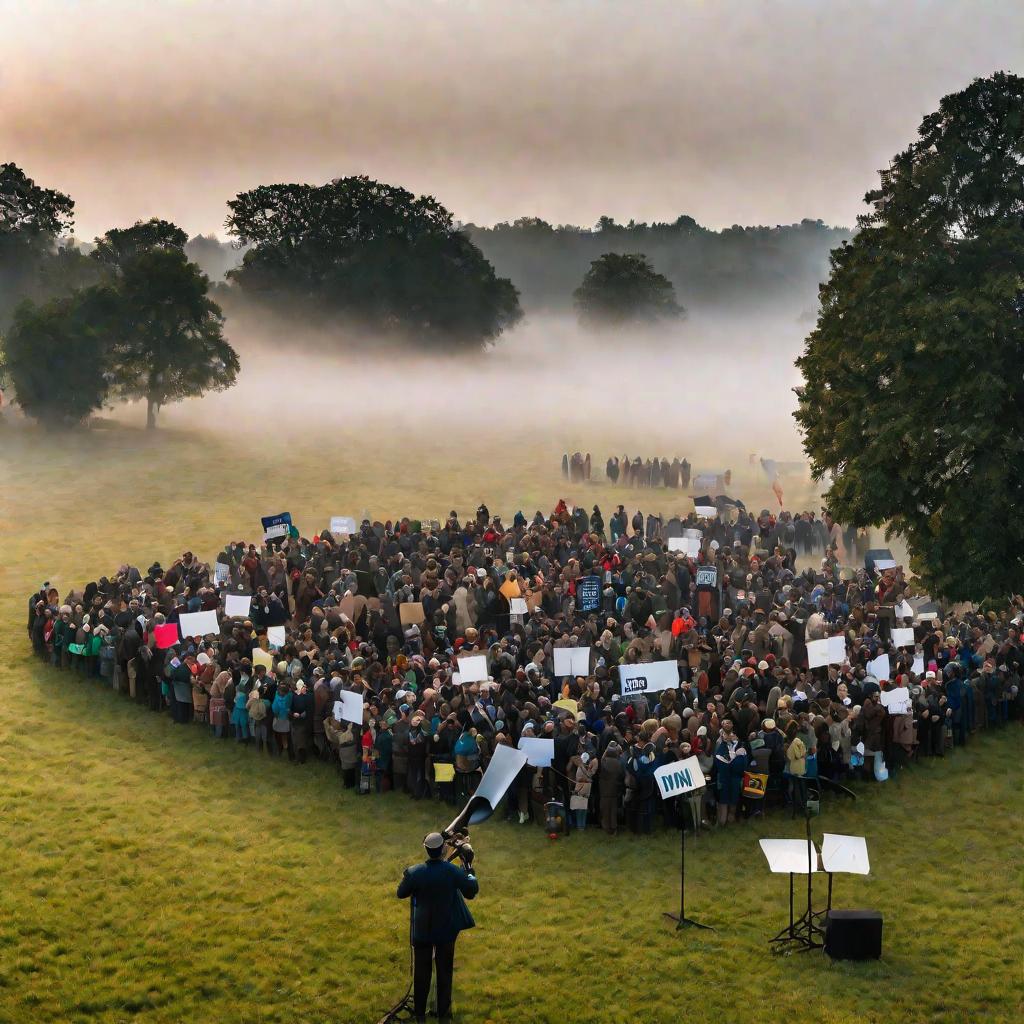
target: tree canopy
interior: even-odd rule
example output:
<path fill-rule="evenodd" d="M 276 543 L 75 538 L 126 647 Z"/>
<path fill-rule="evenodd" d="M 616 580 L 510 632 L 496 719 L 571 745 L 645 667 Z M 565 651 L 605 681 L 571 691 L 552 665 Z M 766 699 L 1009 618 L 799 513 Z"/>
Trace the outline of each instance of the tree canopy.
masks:
<path fill-rule="evenodd" d="M 470 239 L 454 226 L 452 215 L 435 199 L 363 177 L 347 177 L 320 186 L 289 184 L 262 186 L 230 200 L 227 227 L 239 245 L 250 245 L 240 266 L 227 275 L 245 293 L 273 303 L 286 303 L 307 315 L 340 318 L 382 333 L 399 335 L 438 346 L 480 346 L 492 340 L 522 317 L 517 292 L 509 280 L 500 278 Z"/>
<path fill-rule="evenodd" d="M 650 324 L 682 317 L 685 312 L 676 300 L 674 287 L 670 281 L 656 271 L 645 255 L 637 253 L 629 254 L 607 253 L 592 263 L 582 282 L 572 295 L 579 322 L 590 327 L 618 326 L 628 324 Z"/>
<path fill-rule="evenodd" d="M 38 305 L 26 300 L 16 309 L 10 329 L 5 333 L 0 367 L 13 385 L 19 404 L 27 415 L 51 426 L 70 426 L 80 422 L 103 405 L 110 391 L 109 345 L 118 315 L 118 298 L 110 288 L 97 286 Z"/>
<path fill-rule="evenodd" d="M 1024 518 L 1017 513 L 1024 495 L 1024 79 L 1000 72 L 942 100 L 938 111 L 922 120 L 917 139 L 882 171 L 880 185 L 864 197 L 874 210 L 860 218 L 856 238 L 832 253 L 830 280 L 821 288 L 819 317 L 797 364 L 803 375 L 796 415 L 814 471 L 835 478 L 826 498 L 836 518 L 858 525 L 888 524 L 890 532 L 905 539 L 913 567 L 936 596 L 976 600 L 1024 591 Z"/>
<path fill-rule="evenodd" d="M 74 201 L 63 193 L 37 185 L 23 170 L 13 163 L 2 163 L 0 167 L 0 327 L 5 322 L 16 304 L 26 297 L 42 297 L 43 289 L 42 267 L 56 250 L 58 238 L 69 231 L 73 224 Z"/>
<path fill-rule="evenodd" d="M 123 397 L 147 401 L 147 427 L 155 427 L 156 413 L 163 405 L 214 390 L 224 390 L 234 384 L 239 370 L 238 356 L 224 337 L 222 311 L 208 296 L 209 281 L 177 245 L 157 245 L 151 249 L 136 248 L 121 266 L 117 281 L 121 318 L 119 334 L 111 353 L 111 373 L 114 387 Z"/>

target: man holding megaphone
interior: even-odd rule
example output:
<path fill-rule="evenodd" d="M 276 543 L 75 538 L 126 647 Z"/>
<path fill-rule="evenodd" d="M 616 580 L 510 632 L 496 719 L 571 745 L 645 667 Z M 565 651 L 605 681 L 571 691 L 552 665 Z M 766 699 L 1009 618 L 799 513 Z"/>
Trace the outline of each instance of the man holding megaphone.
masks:
<path fill-rule="evenodd" d="M 431 981 L 432 968 L 436 965 L 437 1014 L 440 1021 L 450 1020 L 455 942 L 460 931 L 476 924 L 464 900 L 474 898 L 480 889 L 472 867 L 473 852 L 467 841 L 454 842 L 455 853 L 462 861 L 461 867 L 444 858 L 446 839 L 441 832 L 432 832 L 425 837 L 423 844 L 427 854 L 427 861 L 405 870 L 397 891 L 398 899 L 412 898 L 411 939 L 414 951 L 413 1007 L 416 1021 L 426 1021 L 426 1007 Z"/>

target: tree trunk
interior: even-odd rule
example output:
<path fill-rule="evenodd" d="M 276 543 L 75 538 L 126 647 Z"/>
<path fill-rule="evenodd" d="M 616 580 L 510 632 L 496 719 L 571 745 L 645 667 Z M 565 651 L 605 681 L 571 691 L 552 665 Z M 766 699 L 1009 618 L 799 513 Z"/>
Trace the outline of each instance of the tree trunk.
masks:
<path fill-rule="evenodd" d="M 149 396 L 147 399 L 147 421 L 146 425 L 148 431 L 156 428 L 156 415 L 157 403 L 153 396 Z"/>

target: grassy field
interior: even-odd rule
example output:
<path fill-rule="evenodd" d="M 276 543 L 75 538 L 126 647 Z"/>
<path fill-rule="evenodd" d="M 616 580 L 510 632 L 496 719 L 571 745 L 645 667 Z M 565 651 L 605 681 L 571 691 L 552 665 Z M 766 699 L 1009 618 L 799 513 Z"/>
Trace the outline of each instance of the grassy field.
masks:
<path fill-rule="evenodd" d="M 557 468 L 562 447 L 531 443 L 514 463 L 498 462 L 487 438 L 475 436 L 439 449 L 414 438 L 399 452 L 362 440 L 339 438 L 328 446 L 284 439 L 257 456 L 266 438 L 234 439 L 170 432 L 151 437 L 120 427 L 67 438 L 9 431 L 0 435 L 0 646 L 0 1022 L 373 1022 L 405 987 L 407 915 L 393 892 L 403 866 L 418 859 L 422 834 L 447 822 L 446 809 L 393 797 L 356 798 L 344 793 L 331 769 L 274 762 L 137 708 L 98 684 L 53 672 L 31 659 L 24 630 L 25 596 L 45 578 L 64 591 L 127 561 L 168 560 L 187 546 L 209 559 L 228 537 L 256 535 L 259 515 L 286 509 L 308 530 L 334 514 L 467 513 L 484 497 L 495 511 L 549 509 L 564 490 Z M 863 792 L 856 805 L 827 804 L 814 829 L 867 834 L 873 867 L 870 878 L 837 877 L 835 905 L 880 907 L 886 915 L 884 960 L 866 965 L 834 964 L 821 955 L 770 957 L 766 940 L 784 923 L 786 880 L 770 875 L 755 842 L 762 836 L 800 836 L 802 826 L 781 817 L 708 837 L 688 855 L 688 911 L 718 930 L 676 935 L 659 916 L 678 902 L 678 841 L 674 835 L 610 840 L 596 832 L 551 844 L 536 830 L 489 821 L 474 833 L 483 893 L 473 907 L 479 926 L 461 939 L 455 979 L 459 1021 L 655 1022 L 679 1019 L 730 1022 L 755 1018 L 826 1022 L 1019 1021 L 1024 1008 L 1021 732 L 1014 730 Z M 596 485 L 565 496 L 610 507 L 629 496 Z M 755 484 L 745 496 L 767 502 L 767 487 Z"/>

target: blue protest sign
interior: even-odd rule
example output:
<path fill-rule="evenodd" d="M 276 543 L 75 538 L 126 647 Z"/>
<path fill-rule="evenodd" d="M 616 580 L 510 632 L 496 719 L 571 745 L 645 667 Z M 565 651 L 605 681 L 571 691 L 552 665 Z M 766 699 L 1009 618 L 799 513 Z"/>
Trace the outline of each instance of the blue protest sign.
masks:
<path fill-rule="evenodd" d="M 601 579 L 597 576 L 589 576 L 578 579 L 576 586 L 577 607 L 580 612 L 585 613 L 599 610 L 601 603 Z"/>

